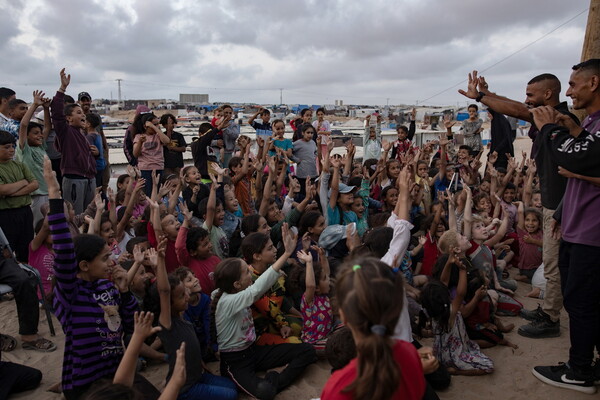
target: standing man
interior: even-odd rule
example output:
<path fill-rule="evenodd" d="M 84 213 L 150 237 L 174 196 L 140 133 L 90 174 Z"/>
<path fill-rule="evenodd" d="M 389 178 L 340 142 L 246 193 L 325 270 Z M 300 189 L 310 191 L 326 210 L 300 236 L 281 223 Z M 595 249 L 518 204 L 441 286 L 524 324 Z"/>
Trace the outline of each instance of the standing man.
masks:
<path fill-rule="evenodd" d="M 87 92 L 80 92 L 78 95 L 78 103 L 81 107 L 84 113 L 84 114 L 88 114 L 90 112 L 91 104 L 91 97 L 89 93 Z"/>
<path fill-rule="evenodd" d="M 553 235 L 553 214 L 558 207 L 565 192 L 567 179 L 557 173 L 558 169 L 558 164 L 552 154 L 550 143 L 543 140 L 530 112 L 531 108 L 542 106 L 548 106 L 553 108 L 559 113 L 569 116 L 575 124 L 579 124 L 578 118 L 569 112 L 567 103 L 560 101 L 561 84 L 557 77 L 551 74 L 542 74 L 535 77 L 528 82 L 526 89 L 526 98 L 524 103 L 499 96 L 489 91 L 487 83 L 483 77 L 478 78 L 476 71 L 469 75 L 468 91 L 458 90 L 461 94 L 478 101 L 500 113 L 533 123 L 528 135 L 533 139 L 532 156 L 536 162 L 540 182 L 543 210 L 543 251 L 544 275 L 547 280 L 546 292 L 544 298 L 543 305 L 532 311 L 522 310 L 520 315 L 532 322 L 519 328 L 518 333 L 523 336 L 533 338 L 560 337 L 560 311 L 563 306 L 563 302 L 558 261 L 559 239 Z"/>
<path fill-rule="evenodd" d="M 566 95 L 572 98 L 574 109 L 585 109 L 588 115 L 579 127 L 570 118 L 549 107 L 541 107 L 532 111 L 536 125 L 542 128 L 541 135 L 544 141 L 549 143 L 561 169 L 561 174 L 569 177 L 560 212 L 562 239 L 560 246 L 559 264 L 565 308 L 569 316 L 570 346 L 568 362 L 553 366 L 536 366 L 532 372 L 540 380 L 551 385 L 592 394 L 596 392 L 594 382 L 600 381 L 600 359 L 594 360 L 594 347 L 600 350 L 600 59 L 591 59 L 574 66 Z"/>

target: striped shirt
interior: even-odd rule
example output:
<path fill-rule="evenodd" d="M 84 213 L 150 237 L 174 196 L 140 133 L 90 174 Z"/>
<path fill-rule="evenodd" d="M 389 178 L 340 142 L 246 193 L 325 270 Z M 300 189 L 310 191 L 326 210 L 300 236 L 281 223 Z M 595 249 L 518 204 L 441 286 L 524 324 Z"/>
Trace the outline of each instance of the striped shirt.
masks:
<path fill-rule="evenodd" d="M 124 352 L 122 344 L 124 325 L 130 330 L 133 326 L 133 314 L 138 304 L 131 295 L 125 305 L 118 290 L 109 280 L 101 279 L 92 282 L 83 280 L 77 277 L 78 267 L 75 256 L 74 245 L 64 213 L 62 199 L 51 199 L 48 219 L 55 253 L 54 267 L 56 280 L 53 303 L 56 315 L 62 325 L 65 336 L 65 344 L 62 373 L 62 389 L 66 392 L 92 383 L 103 377 L 113 377 Z"/>

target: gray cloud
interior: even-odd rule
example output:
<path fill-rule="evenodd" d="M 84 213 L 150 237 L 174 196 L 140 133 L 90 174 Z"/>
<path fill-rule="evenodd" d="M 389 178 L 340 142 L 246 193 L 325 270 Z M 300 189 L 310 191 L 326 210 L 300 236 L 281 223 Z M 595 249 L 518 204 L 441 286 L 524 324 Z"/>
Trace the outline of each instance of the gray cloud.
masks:
<path fill-rule="evenodd" d="M 39 84 L 48 92 L 58 85 L 58 69 L 65 65 L 73 75 L 72 91 L 88 90 L 96 97 L 107 97 L 116 92 L 115 78 L 123 78 L 127 97 L 177 98 L 179 92 L 208 92 L 213 100 L 271 102 L 278 100 L 278 87 L 284 87 L 284 101 L 293 102 L 330 103 L 343 96 L 347 103 L 391 102 L 406 103 L 424 99 L 463 80 L 471 68 L 486 68 L 559 25 L 590 4 L 584 0 L 569 3 L 559 0 L 483 2 L 474 0 L 452 1 L 342 1 L 288 0 L 172 2 L 145 0 L 95 2 L 73 2 L 66 0 L 37 0 L 34 13 L 21 2 L 12 2 L 0 9 L 0 32 L 4 39 L 0 46 L 3 56 L 0 72 L 5 84 L 28 93 L 34 88 L 25 84 Z M 501 93 L 521 99 L 525 82 L 538 73 L 551 72 L 566 80 L 571 65 L 578 61 L 586 23 L 585 13 L 567 26 L 487 72 L 490 81 L 498 84 Z M 453 103 L 466 101 L 452 89 L 432 99 L 430 103 Z M 523 43 L 515 43 L 514 34 L 522 38 Z"/>

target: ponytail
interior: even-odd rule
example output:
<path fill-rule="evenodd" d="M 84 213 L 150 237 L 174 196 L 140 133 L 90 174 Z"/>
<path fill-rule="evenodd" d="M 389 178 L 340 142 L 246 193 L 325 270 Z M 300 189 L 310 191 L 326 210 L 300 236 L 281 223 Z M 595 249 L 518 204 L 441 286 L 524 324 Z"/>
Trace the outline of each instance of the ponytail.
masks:
<path fill-rule="evenodd" d="M 357 378 L 342 392 L 352 392 L 354 400 L 382 400 L 391 398 L 398 389 L 401 381 L 401 371 L 394 357 L 394 341 L 392 337 L 395 327 L 399 319 L 403 301 L 403 281 L 401 276 L 395 277 L 386 264 L 375 258 L 356 258 L 346 263 L 338 275 L 336 290 L 341 308 L 347 324 L 361 334 L 362 338 L 356 343 L 358 356 Z"/>

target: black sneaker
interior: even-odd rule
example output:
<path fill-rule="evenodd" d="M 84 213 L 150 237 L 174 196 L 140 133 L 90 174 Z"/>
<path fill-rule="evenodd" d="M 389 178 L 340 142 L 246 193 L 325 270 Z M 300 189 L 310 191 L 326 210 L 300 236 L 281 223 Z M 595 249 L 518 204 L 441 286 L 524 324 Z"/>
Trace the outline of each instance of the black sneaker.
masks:
<path fill-rule="evenodd" d="M 560 325 L 559 321 L 554 322 L 547 318 L 542 319 L 533 321 L 526 325 L 521 326 L 518 330 L 518 334 L 525 337 L 532 338 L 551 338 L 560 336 Z"/>
<path fill-rule="evenodd" d="M 541 305 L 540 307 L 539 303 L 537 309 L 533 310 L 521 309 L 520 312 L 520 316 L 525 319 L 530 321 L 541 320 L 539 319 L 549 318 L 548 314 L 547 314 L 543 311 Z"/>
<path fill-rule="evenodd" d="M 553 386 L 579 391 L 588 394 L 592 394 L 596 393 L 596 388 L 594 385 L 593 377 L 590 373 L 589 375 L 579 374 L 574 371 L 566 364 L 562 363 L 556 366 L 537 366 L 532 369 L 532 372 L 534 376 L 543 382 Z"/>

